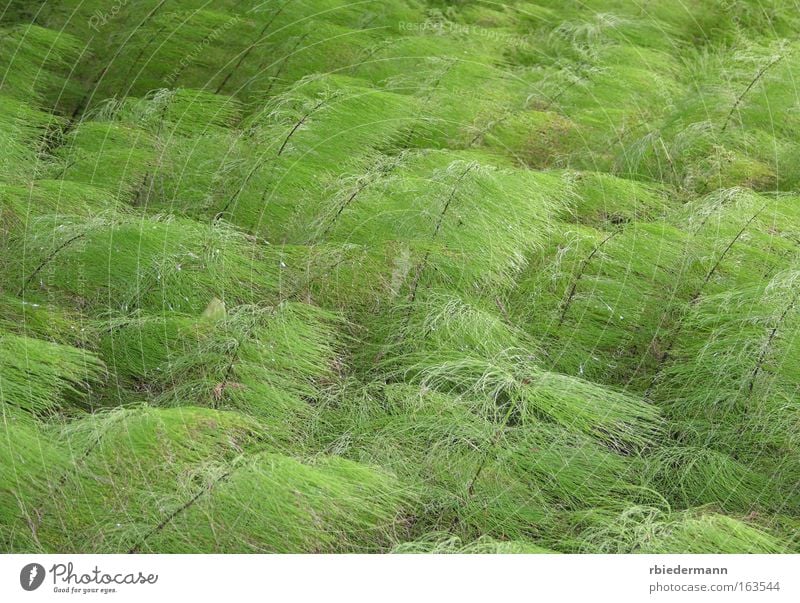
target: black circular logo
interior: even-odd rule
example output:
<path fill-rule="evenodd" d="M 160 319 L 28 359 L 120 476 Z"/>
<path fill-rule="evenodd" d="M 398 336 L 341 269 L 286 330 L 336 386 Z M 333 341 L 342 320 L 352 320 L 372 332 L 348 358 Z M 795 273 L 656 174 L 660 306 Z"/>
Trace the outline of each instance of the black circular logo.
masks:
<path fill-rule="evenodd" d="M 23 567 L 20 573 L 20 583 L 23 589 L 27 591 L 32 591 L 37 589 L 43 583 L 45 576 L 45 570 L 43 566 L 37 563 L 30 563 Z"/>

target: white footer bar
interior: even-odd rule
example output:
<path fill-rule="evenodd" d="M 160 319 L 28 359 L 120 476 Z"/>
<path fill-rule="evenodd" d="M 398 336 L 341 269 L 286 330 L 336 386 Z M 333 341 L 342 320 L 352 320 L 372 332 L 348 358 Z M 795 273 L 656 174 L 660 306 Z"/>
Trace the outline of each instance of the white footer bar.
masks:
<path fill-rule="evenodd" d="M 404 600 L 445 602 L 496 601 L 554 602 L 566 599 L 621 602 L 666 601 L 800 601 L 800 556 L 732 555 L 508 555 L 504 556 L 416 555 L 0 555 L 0 602 L 84 601 L 137 602 L 212 600 L 227 603 L 246 601 L 346 601 L 350 603 Z"/>

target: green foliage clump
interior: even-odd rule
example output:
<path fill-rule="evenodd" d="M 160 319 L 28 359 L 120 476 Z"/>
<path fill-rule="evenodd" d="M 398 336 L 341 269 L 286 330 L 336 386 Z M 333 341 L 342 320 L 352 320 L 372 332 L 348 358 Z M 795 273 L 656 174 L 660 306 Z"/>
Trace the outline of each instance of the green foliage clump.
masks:
<path fill-rule="evenodd" d="M 134 315 L 111 321 L 106 328 L 100 343 L 101 355 L 114 370 L 121 388 L 145 390 L 156 405 L 179 406 L 191 403 L 200 406 L 239 409 L 263 420 L 276 438 L 280 432 L 287 441 L 295 443 L 300 439 L 312 414 L 311 405 L 323 396 L 325 388 L 336 382 L 339 359 L 337 352 L 336 316 L 309 305 L 297 303 L 285 303 L 275 308 L 240 306 L 232 309 L 225 315 L 215 317 L 213 308 L 207 309 L 203 316 L 179 316 Z M 221 307 L 217 312 L 226 313 L 223 305 L 217 300 Z"/>
<path fill-rule="evenodd" d="M 631 507 L 617 516 L 591 518 L 588 523 L 596 523 L 596 527 L 589 527 L 581 535 L 581 551 L 597 553 L 635 553 L 658 554 L 690 553 L 697 554 L 723 553 L 740 554 L 744 553 L 761 554 L 787 553 L 791 550 L 786 542 L 740 519 L 711 512 L 693 511 L 669 514 L 653 507 Z"/>
<path fill-rule="evenodd" d="M 797 89 L 799 19 L 793 0 L 704 0 L 691 3 L 529 0 L 509 2 L 286 0 L 27 3 L 11 0 L 0 14 L 0 548 L 15 553 L 236 552 L 554 553 L 798 553 L 800 406 L 798 265 L 800 237 Z"/>
<path fill-rule="evenodd" d="M 79 403 L 88 393 L 92 385 L 102 380 L 104 373 L 104 364 L 91 352 L 73 347 L 9 333 L 0 333 L 0 405 L 34 414 L 52 413 L 67 405 Z"/>
<path fill-rule="evenodd" d="M 368 549 L 386 532 L 408 496 L 390 475 L 340 459 L 315 459 L 310 465 L 268 450 L 270 437 L 260 424 L 241 415 L 183 406 L 175 409 L 126 409 L 91 416 L 64 428 L 60 446 L 74 453 L 74 462 L 62 476 L 62 487 L 52 493 L 52 501 L 43 500 L 41 533 L 50 536 L 48 549 L 145 552 L 162 551 L 315 552 Z"/>

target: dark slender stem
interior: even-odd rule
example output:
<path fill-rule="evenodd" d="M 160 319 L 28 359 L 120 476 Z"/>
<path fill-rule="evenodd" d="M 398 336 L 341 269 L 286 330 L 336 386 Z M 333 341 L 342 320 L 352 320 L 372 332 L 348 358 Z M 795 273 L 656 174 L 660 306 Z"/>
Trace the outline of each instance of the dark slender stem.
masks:
<path fill-rule="evenodd" d="M 149 50 L 153 42 L 162 40 L 162 35 L 169 25 L 165 23 L 158 28 L 148 40 L 140 49 L 136 57 L 131 61 L 123 81 L 131 81 L 131 75 L 133 70 L 139 63 L 147 50 Z"/>
<path fill-rule="evenodd" d="M 342 214 L 363 191 L 377 180 L 390 174 L 401 162 L 403 154 L 401 153 L 398 157 L 393 159 L 388 165 L 381 165 L 380 158 L 377 167 L 372 167 L 370 171 L 370 177 L 361 178 L 359 184 L 341 205 L 340 205 L 332 219 L 319 236 L 319 238 L 325 237 L 334 226 Z"/>
<path fill-rule="evenodd" d="M 133 36 L 138 31 L 163 7 L 167 0 L 160 0 L 131 32 L 127 37 L 117 48 L 114 54 L 105 66 L 92 81 L 90 88 L 91 92 L 87 92 L 80 100 L 74 109 L 71 117 L 71 121 L 75 121 L 91 101 L 97 91 L 97 88 L 107 73 L 114 62 L 120 55 Z"/>
<path fill-rule="evenodd" d="M 271 19 L 265 24 L 254 41 L 242 52 L 236 64 L 228 73 L 215 90 L 215 94 L 219 94 L 233 75 L 241 66 L 251 53 L 266 37 L 266 33 L 277 18 L 283 11 L 293 0 L 287 0 L 273 15 Z"/>
<path fill-rule="evenodd" d="M 475 473 L 473 475 L 467 487 L 467 494 L 468 498 L 473 497 L 475 486 L 489 460 L 490 454 L 494 449 L 499 441 L 500 438 L 505 427 L 505 423 L 496 429 L 491 440 L 487 451 L 482 458 Z"/>
<path fill-rule="evenodd" d="M 774 58 L 760 69 L 743 92 L 739 95 L 727 116 L 719 133 L 724 133 L 735 111 L 736 111 L 743 99 L 752 88 L 764 75 L 768 70 L 783 59 L 783 55 Z"/>
<path fill-rule="evenodd" d="M 772 329 L 764 346 L 761 351 L 753 371 L 749 380 L 748 389 L 748 393 L 752 393 L 756 379 L 765 362 L 767 353 L 771 347 L 772 343 L 776 336 L 786 317 L 796 304 L 800 292 L 796 292 L 791 300 Z"/>
<path fill-rule="evenodd" d="M 733 239 L 728 244 L 724 250 L 717 259 L 713 267 L 707 274 L 702 284 L 693 297 L 691 302 L 694 302 L 700 295 L 704 287 L 705 287 L 716 272 L 724 258 L 737 241 L 738 241 L 750 225 L 761 213 L 766 208 L 765 204 L 748 220 Z"/>
<path fill-rule="evenodd" d="M 496 307 L 497 306 L 506 322 L 510 324 L 512 323 L 511 317 L 509 315 L 506 307 L 502 300 L 498 295 L 495 298 Z"/>
<path fill-rule="evenodd" d="M 474 492 L 475 486 L 479 478 L 487 464 L 491 454 L 495 449 L 516 407 L 515 403 L 510 403 L 508 410 L 501 423 L 495 431 L 491 439 L 487 450 L 480 462 L 468 485 L 467 491 L 468 499 L 472 497 Z"/>
<path fill-rule="evenodd" d="M 423 104 L 427 105 L 440 85 L 443 79 L 452 68 L 454 64 L 455 60 L 449 60 L 446 65 L 439 73 L 427 92 L 424 99 L 422 99 Z M 409 145 L 416 133 L 416 126 L 414 124 L 404 136 Z"/>
<path fill-rule="evenodd" d="M 543 109 L 545 111 L 549 110 L 552 105 L 567 91 L 581 81 L 581 78 L 575 78 L 568 84 L 564 86 L 552 97 L 548 101 L 548 102 Z"/>
<path fill-rule="evenodd" d="M 466 176 L 475 166 L 475 164 L 470 164 L 459 177 L 453 186 L 438 217 L 431 239 L 432 241 L 436 239 L 440 231 L 449 208 L 455 198 L 461 182 Z M 421 262 L 417 267 L 411 289 L 409 300 L 412 305 L 416 298 L 419 283 L 422 275 L 426 268 L 431 253 L 429 249 L 425 254 Z"/>
<path fill-rule="evenodd" d="M 586 269 L 593 258 L 606 243 L 621 231 L 614 231 L 602 240 L 583 261 L 580 266 L 577 274 L 572 284 L 566 299 L 562 307 L 562 311 L 560 315 L 558 326 L 562 325 L 576 293 L 578 284 L 584 274 Z"/>
<path fill-rule="evenodd" d="M 213 481 L 206 485 L 181 506 L 175 509 L 168 515 L 156 526 L 142 537 L 139 543 L 130 548 L 128 554 L 135 554 L 140 552 L 141 548 L 146 542 L 150 538 L 161 531 L 180 514 L 184 512 L 205 494 L 208 493 L 218 484 L 229 477 L 233 472 L 233 470 L 229 470 Z"/>
<path fill-rule="evenodd" d="M 314 112 L 327 102 L 327 99 L 323 99 L 303 116 L 293 127 L 285 138 L 278 151 L 276 156 L 280 156 L 283 152 L 292 137 Z"/>
<path fill-rule="evenodd" d="M 711 269 L 706 275 L 702 283 L 694 293 L 689 300 L 689 307 L 694 306 L 698 301 L 705 287 L 716 272 L 724 259 L 734 245 L 741 237 L 749 226 L 766 207 L 765 204 L 752 216 L 748 220 L 732 240 L 728 244 L 720 255 Z M 664 368 L 671 357 L 671 352 L 675 345 L 682 330 L 683 325 L 683 321 L 679 320 L 665 349 L 654 372 L 654 376 L 644 394 L 644 399 L 648 400 Z"/>
<path fill-rule="evenodd" d="M 269 85 L 264 93 L 265 98 L 269 96 L 275 84 L 280 78 L 284 69 L 288 63 L 289 58 L 295 53 L 302 42 L 308 37 L 309 33 L 305 33 L 299 37 L 291 51 L 284 56 L 279 65 L 274 76 L 271 77 Z"/>
<path fill-rule="evenodd" d="M 53 260 L 58 253 L 73 242 L 85 236 L 86 233 L 81 233 L 70 238 L 57 247 L 51 254 L 47 256 L 25 280 L 18 294 L 19 297 L 22 297 L 27 286 L 31 281 L 49 262 Z"/>
<path fill-rule="evenodd" d="M 326 236 L 338 220 L 341 215 L 352 202 L 370 183 L 369 179 L 364 179 L 340 206 L 328 225 L 324 229 L 320 236 L 321 238 Z"/>
<path fill-rule="evenodd" d="M 222 209 L 216 214 L 215 219 L 219 219 L 239 197 L 257 171 L 270 159 L 266 157 L 261 160 L 256 162 L 245 178 L 242 184 L 228 200 Z M 279 157 L 283 152 L 288 144 L 291 138 L 313 113 L 323 105 L 328 102 L 328 99 L 323 99 L 316 105 L 302 116 L 295 124 L 283 141 L 275 157 Z"/>

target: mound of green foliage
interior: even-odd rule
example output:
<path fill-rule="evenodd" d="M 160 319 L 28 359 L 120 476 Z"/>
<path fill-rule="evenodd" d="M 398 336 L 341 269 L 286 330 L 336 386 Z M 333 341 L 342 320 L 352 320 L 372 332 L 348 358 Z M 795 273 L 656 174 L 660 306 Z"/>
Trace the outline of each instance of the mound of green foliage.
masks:
<path fill-rule="evenodd" d="M 170 1 L 0 0 L 0 549 L 5 552 L 769 553 L 800 552 L 800 97 L 793 77 L 800 69 L 800 16 L 793 0 L 707 0 L 685 3 L 614 0 L 374 0 Z"/>

